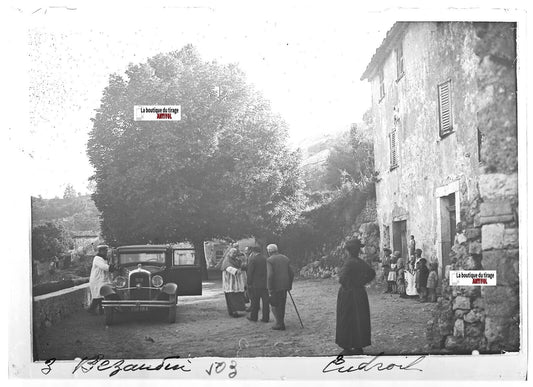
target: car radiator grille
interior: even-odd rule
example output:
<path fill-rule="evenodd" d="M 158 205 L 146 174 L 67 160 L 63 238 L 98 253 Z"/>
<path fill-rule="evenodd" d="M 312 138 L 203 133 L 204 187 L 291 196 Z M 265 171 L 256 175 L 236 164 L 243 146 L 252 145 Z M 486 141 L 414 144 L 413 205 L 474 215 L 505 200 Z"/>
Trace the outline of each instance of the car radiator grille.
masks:
<path fill-rule="evenodd" d="M 147 300 L 151 298 L 150 289 L 141 289 L 150 287 L 150 274 L 142 272 L 138 273 L 130 273 L 130 287 L 135 289 L 130 289 L 130 299 Z M 141 287 L 138 290 L 137 287 Z"/>

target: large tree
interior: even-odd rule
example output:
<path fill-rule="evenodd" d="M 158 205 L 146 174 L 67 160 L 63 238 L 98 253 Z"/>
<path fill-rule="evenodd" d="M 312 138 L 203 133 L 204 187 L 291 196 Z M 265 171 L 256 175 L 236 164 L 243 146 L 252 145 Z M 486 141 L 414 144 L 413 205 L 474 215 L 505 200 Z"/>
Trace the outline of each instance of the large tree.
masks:
<path fill-rule="evenodd" d="M 239 237 L 247 235 L 266 235 L 277 232 L 294 219 L 299 210 L 300 196 L 299 156 L 286 148 L 287 128 L 283 121 L 271 111 L 269 104 L 246 80 L 242 71 L 235 65 L 221 65 L 215 62 L 204 62 L 190 44 L 179 51 L 158 55 L 140 64 L 130 65 L 124 76 L 112 74 L 95 115 L 87 151 L 95 172 L 93 177 L 96 187 L 93 197 L 102 217 L 102 232 L 108 242 L 117 244 L 154 242 L 159 243 L 189 240 L 199 248 L 204 240 L 215 237 Z M 134 105 L 178 105 L 182 106 L 182 120 L 177 122 L 141 122 L 133 120 Z"/>

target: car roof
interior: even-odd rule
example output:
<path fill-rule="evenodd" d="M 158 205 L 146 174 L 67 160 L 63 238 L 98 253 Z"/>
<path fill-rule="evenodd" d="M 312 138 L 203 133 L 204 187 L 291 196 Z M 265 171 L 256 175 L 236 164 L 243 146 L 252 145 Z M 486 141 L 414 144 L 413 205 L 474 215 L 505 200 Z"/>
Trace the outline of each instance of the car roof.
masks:
<path fill-rule="evenodd" d="M 167 245 L 128 245 L 126 246 L 121 246 L 116 249 L 120 252 L 138 252 L 159 251 L 165 251 L 171 246 Z"/>

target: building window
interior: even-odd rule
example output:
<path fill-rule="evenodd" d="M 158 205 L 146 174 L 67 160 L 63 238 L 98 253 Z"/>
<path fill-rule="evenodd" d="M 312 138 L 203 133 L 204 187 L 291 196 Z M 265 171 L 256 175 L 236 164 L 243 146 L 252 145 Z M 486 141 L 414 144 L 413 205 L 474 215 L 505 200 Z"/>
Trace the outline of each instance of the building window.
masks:
<path fill-rule="evenodd" d="M 389 134 L 390 156 L 390 170 L 392 170 L 398 167 L 398 147 L 397 130 L 395 127 Z"/>
<path fill-rule="evenodd" d="M 478 127 L 477 132 L 477 144 L 478 158 L 478 162 L 482 163 L 482 158 L 481 153 L 484 137 L 484 136 L 480 129 Z"/>
<path fill-rule="evenodd" d="M 440 137 L 444 137 L 453 131 L 452 116 L 451 89 L 451 80 L 450 80 L 438 85 L 438 96 L 439 118 L 439 131 Z"/>
<path fill-rule="evenodd" d="M 397 80 L 399 80 L 403 77 L 404 73 L 404 63 L 403 50 L 403 46 L 400 42 L 400 44 L 396 49 L 396 60 L 397 76 Z"/>
<path fill-rule="evenodd" d="M 385 94 L 384 74 L 383 69 L 382 68 L 379 73 L 379 88 L 380 96 L 379 100 L 381 101 L 384 98 Z"/>

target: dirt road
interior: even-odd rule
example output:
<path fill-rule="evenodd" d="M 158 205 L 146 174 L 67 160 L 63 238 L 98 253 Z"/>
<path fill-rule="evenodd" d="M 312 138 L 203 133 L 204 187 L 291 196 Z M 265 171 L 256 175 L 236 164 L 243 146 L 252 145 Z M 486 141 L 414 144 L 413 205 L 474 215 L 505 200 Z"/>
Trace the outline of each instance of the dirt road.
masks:
<path fill-rule="evenodd" d="M 108 358 L 163 358 L 170 355 L 201 357 L 207 356 L 234 357 L 245 357 L 326 356 L 338 354 L 341 350 L 335 345 L 336 299 L 339 284 L 334 279 L 300 280 L 294 283 L 292 293 L 305 326 L 303 330 L 289 298 L 287 302 L 286 331 L 271 331 L 272 323 L 250 322 L 245 317 L 231 318 L 227 314 L 220 281 L 204 283 L 204 296 L 179 298 L 177 323 L 171 324 L 149 315 L 124 315 L 116 325 L 105 327 L 103 316 L 91 316 L 86 313 L 79 313 L 48 329 L 41 336 L 36 338 L 35 347 L 38 359 L 70 359 L 101 354 Z M 435 304 L 421 304 L 416 300 L 400 299 L 397 295 L 383 294 L 381 289 L 368 288 L 372 326 L 372 345 L 364 350 L 369 354 L 413 354 L 428 353 L 425 338 L 425 328 Z"/>

